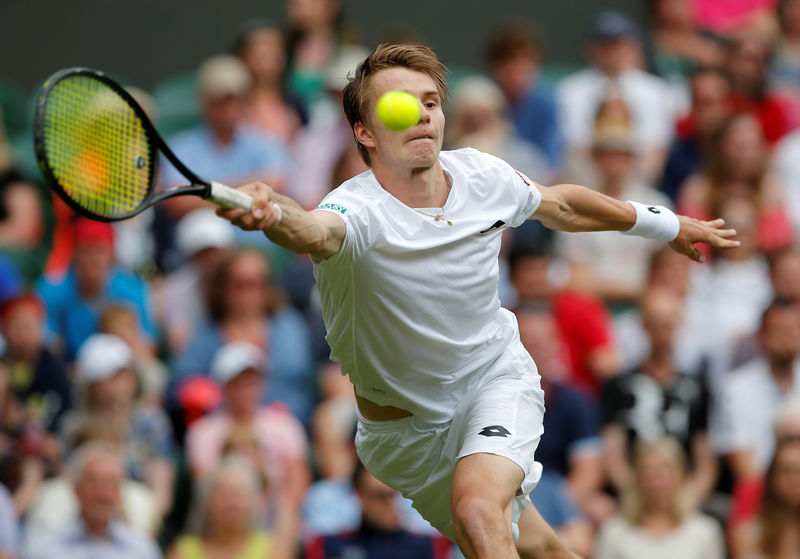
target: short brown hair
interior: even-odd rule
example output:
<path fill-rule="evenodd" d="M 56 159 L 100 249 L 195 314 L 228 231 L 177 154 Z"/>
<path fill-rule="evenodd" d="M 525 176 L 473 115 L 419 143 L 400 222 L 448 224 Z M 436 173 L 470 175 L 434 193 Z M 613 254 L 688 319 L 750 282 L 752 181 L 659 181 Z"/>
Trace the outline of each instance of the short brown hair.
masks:
<path fill-rule="evenodd" d="M 524 53 L 532 58 L 539 58 L 541 54 L 541 43 L 537 36 L 530 27 L 520 24 L 511 24 L 497 28 L 490 36 L 487 47 L 486 56 L 490 64 L 503 61 Z"/>
<path fill-rule="evenodd" d="M 416 44 L 381 44 L 363 61 L 357 66 L 354 76 L 350 78 L 344 89 L 343 107 L 351 128 L 358 122 L 364 123 L 368 108 L 367 90 L 369 85 L 369 78 L 379 71 L 395 67 L 402 67 L 427 74 L 434 81 L 443 104 L 447 102 L 448 90 L 446 75 L 447 69 L 438 59 L 435 53 L 427 46 Z M 359 152 L 366 165 L 372 164 L 366 147 L 356 140 Z"/>

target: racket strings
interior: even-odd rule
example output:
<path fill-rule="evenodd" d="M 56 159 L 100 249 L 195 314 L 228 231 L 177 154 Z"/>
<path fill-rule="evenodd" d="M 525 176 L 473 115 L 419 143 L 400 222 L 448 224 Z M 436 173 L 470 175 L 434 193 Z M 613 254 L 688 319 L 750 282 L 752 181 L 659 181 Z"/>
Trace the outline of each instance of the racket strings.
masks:
<path fill-rule="evenodd" d="M 139 116 L 125 100 L 106 84 L 90 76 L 74 75 L 63 79 L 53 86 L 48 96 L 44 121 L 44 143 L 48 166 L 65 194 L 81 207 L 94 214 L 109 218 L 118 218 L 129 214 L 138 208 L 149 194 L 153 150 Z"/>

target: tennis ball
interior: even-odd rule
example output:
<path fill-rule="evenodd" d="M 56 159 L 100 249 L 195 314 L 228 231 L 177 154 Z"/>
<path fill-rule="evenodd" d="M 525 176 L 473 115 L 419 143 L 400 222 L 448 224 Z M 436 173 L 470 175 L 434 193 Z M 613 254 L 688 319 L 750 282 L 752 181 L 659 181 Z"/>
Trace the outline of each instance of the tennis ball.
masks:
<path fill-rule="evenodd" d="M 409 92 L 403 91 L 390 91 L 381 96 L 376 106 L 376 112 L 381 122 L 390 130 L 399 131 L 405 130 L 413 126 L 419 122 L 421 115 L 421 107 L 417 98 Z"/>

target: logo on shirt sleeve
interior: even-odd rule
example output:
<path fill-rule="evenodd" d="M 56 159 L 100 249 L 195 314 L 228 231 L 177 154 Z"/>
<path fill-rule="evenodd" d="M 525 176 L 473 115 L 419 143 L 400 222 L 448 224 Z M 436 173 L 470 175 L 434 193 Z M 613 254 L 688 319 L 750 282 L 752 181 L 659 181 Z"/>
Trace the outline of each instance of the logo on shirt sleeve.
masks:
<path fill-rule="evenodd" d="M 520 172 L 515 170 L 516 173 L 527 186 L 531 186 L 531 181 L 525 175 Z"/>
<path fill-rule="evenodd" d="M 345 214 L 348 209 L 338 204 L 332 203 L 328 203 L 323 203 L 318 205 L 315 209 L 321 209 L 330 210 L 341 214 Z"/>

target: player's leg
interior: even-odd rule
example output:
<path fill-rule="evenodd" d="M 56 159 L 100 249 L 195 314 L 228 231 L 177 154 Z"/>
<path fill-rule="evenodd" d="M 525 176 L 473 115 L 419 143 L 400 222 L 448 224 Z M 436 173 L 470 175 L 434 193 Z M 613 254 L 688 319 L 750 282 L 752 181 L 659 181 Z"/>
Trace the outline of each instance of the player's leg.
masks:
<path fill-rule="evenodd" d="M 516 463 L 502 456 L 486 453 L 475 453 L 462 458 L 456 463 L 451 496 L 451 511 L 457 543 L 467 559 L 477 559 L 486 557 L 501 558 L 518 558 L 512 534 L 512 503 L 516 493 L 524 478 L 524 472 Z"/>
<path fill-rule="evenodd" d="M 519 531 L 519 537 L 516 543 L 516 547 L 521 559 L 581 559 L 570 551 L 555 531 L 547 523 L 531 503 L 522 513 L 518 521 Z"/>

